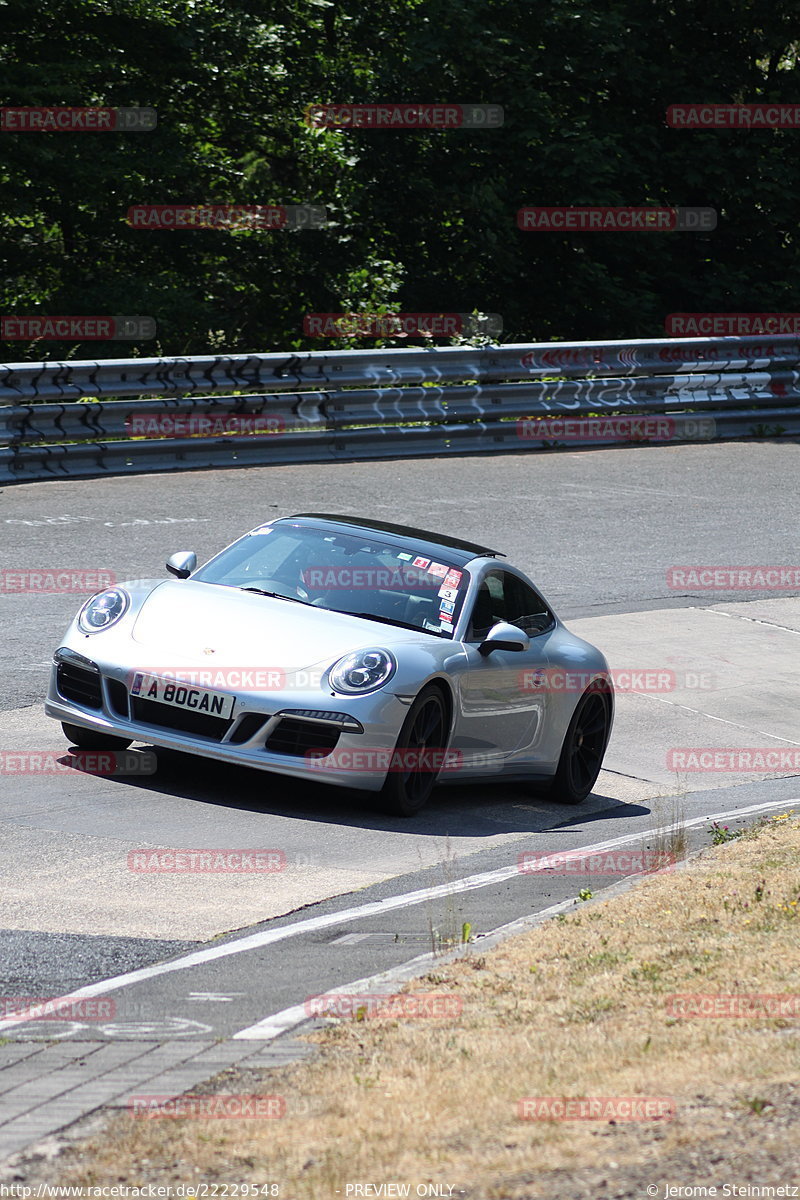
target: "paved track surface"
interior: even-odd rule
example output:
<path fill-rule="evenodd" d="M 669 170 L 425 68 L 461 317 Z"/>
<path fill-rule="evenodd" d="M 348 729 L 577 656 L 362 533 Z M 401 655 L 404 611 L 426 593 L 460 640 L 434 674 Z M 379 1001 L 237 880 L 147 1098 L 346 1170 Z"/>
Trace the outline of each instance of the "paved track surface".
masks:
<path fill-rule="evenodd" d="M 577 452 L 364 463 L 307 465 L 19 485 L 0 491 L 0 567 L 108 569 L 120 579 L 162 575 L 164 558 L 177 549 L 196 549 L 201 561 L 249 527 L 273 517 L 299 511 L 339 512 L 410 524 L 484 542 L 503 551 L 536 580 L 562 617 L 666 607 L 694 601 L 666 587 L 666 569 L 677 564 L 790 564 L 798 562 L 795 510 L 800 476 L 800 444 L 792 442 L 627 448 Z M 0 690 L 0 707 L 9 708 L 40 700 L 50 653 L 77 606 L 74 596 L 20 597 L 0 596 L 6 669 Z M 729 594 L 734 599 L 758 598 L 747 592 Z"/>
<path fill-rule="evenodd" d="M 117 1018 L 102 1025 L 38 1023 L 7 1030 L 15 1045 L 77 1039 L 100 1065 L 102 1043 L 150 1038 L 154 1051 L 173 1040 L 227 1037 L 312 994 L 406 961 L 469 921 L 481 932 L 576 895 L 576 879 L 517 875 L 513 868 L 521 851 L 571 849 L 623 836 L 646 847 L 677 811 L 692 821 L 693 844 L 707 840 L 706 815 L 760 804 L 789 805 L 800 795 L 796 767 L 766 772 L 679 772 L 668 766 L 667 753 L 677 747 L 797 749 L 800 744 L 800 601 L 794 593 L 681 593 L 666 586 L 667 568 L 682 565 L 799 565 L 794 517 L 800 451 L 795 443 L 765 443 L 280 468 L 24 485 L 0 494 L 0 568 L 108 570 L 120 579 L 162 575 L 164 558 L 175 549 L 195 549 L 202 559 L 257 521 L 298 511 L 345 512 L 437 529 L 496 546 L 531 574 L 571 628 L 601 645 L 614 668 L 673 670 L 676 682 L 668 693 L 620 694 L 614 736 L 595 792 L 579 811 L 547 801 L 522 787 L 441 788 L 417 820 L 397 821 L 375 814 L 367 799 L 177 755 L 160 754 L 155 776 L 110 780 L 85 775 L 21 776 L 5 782 L 0 799 L 3 909 L 0 932 L 0 994 L 48 997 L 200 950 L 210 941 L 321 918 L 324 924 L 245 953 L 150 977 L 120 993 Z M 40 711 L 49 658 L 80 596 L 22 596 L 0 596 L 5 647 L 0 722 L 0 749 L 65 751 L 61 730 Z M 28 1079 L 20 1102 L 13 1079 L 0 1105 L 1 1154 L 99 1103 L 125 1095 L 124 1053 L 106 1087 L 51 1111 L 50 1069 L 40 1053 L 18 1062 L 9 1048 L 9 1067 Z M 281 849 L 287 870 L 273 875 L 146 876 L 128 871 L 128 851 L 146 846 Z M 359 905 L 512 865 L 512 875 L 465 895 L 435 899 L 368 920 L 351 915 Z M 183 1078 L 186 1086 L 212 1072 L 206 1049 Z"/>

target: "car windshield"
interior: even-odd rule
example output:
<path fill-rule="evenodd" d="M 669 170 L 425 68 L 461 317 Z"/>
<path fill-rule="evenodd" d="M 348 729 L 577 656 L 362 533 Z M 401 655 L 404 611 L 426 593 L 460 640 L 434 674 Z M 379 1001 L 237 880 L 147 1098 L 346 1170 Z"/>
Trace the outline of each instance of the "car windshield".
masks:
<path fill-rule="evenodd" d="M 470 578 L 467 571 L 449 561 L 446 550 L 435 550 L 433 559 L 381 540 L 380 533 L 358 531 L 336 532 L 311 526 L 281 522 L 273 526 L 264 525 L 233 544 L 193 575 L 192 579 L 292 599 L 333 611 L 353 614 L 395 626 L 417 629 L 439 637 L 452 638 Z"/>

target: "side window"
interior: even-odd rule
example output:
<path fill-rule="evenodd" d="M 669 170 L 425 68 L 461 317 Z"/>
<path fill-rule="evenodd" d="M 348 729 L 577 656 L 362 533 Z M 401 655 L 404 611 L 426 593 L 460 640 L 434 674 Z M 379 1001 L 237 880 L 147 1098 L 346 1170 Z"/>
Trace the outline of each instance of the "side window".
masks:
<path fill-rule="evenodd" d="M 542 599 L 537 592 L 515 576 L 505 575 L 505 584 L 506 614 L 504 619 L 532 637 L 544 632 L 553 624 L 553 617 Z"/>
<path fill-rule="evenodd" d="M 481 641 L 493 626 L 502 620 L 516 626 L 532 638 L 550 628 L 553 623 L 553 616 L 537 592 L 515 576 L 494 570 L 486 576 L 479 589 L 474 604 L 468 641 Z"/>
<path fill-rule="evenodd" d="M 505 575 L 500 572 L 490 572 L 484 579 L 479 589 L 474 603 L 468 640 L 475 641 L 482 640 L 493 626 L 500 621 L 506 620 L 506 603 L 504 585 Z"/>

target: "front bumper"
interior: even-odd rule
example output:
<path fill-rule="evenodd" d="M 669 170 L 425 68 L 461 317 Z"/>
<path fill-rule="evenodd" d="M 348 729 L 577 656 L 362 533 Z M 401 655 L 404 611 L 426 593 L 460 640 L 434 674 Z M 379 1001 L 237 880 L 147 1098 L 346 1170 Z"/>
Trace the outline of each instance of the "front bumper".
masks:
<path fill-rule="evenodd" d="M 132 672 L 94 662 L 92 672 L 74 654 L 53 665 L 45 708 L 47 717 L 125 739 L 329 785 L 369 792 L 379 791 L 386 780 L 388 756 L 395 745 L 408 709 L 408 702 L 382 690 L 362 697 L 339 696 L 313 689 L 238 695 L 233 718 L 227 722 L 140 700 L 130 694 L 127 684 Z M 195 728 L 175 728 L 176 721 Z"/>

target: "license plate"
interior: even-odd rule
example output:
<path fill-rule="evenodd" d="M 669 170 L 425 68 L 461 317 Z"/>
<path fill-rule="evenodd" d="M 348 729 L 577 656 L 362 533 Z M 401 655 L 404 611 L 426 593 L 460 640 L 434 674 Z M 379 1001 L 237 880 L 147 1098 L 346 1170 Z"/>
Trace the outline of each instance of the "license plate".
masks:
<path fill-rule="evenodd" d="M 142 699 L 170 705 L 178 708 L 224 719 L 231 719 L 236 701 L 235 696 L 196 687 L 178 681 L 145 674 L 136 673 L 131 688 L 131 694 Z"/>

